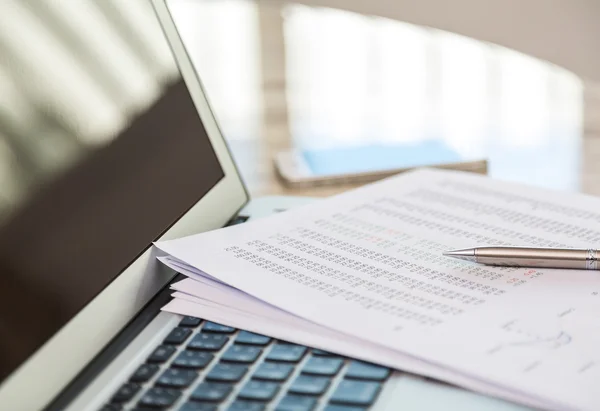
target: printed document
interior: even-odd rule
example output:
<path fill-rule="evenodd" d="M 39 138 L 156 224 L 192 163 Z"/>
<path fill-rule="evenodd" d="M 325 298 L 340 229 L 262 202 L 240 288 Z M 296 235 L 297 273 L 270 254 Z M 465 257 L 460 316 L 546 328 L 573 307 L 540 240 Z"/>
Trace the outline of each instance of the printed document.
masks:
<path fill-rule="evenodd" d="M 361 340 L 305 320 L 278 309 L 239 291 L 211 280 L 199 278 L 196 274 L 184 271 L 185 276 L 191 274 L 192 278 L 172 284 L 173 298 L 162 310 L 182 315 L 189 315 L 271 336 L 281 340 L 309 346 L 378 364 L 383 364 L 399 370 L 419 376 L 424 375 L 444 381 L 453 381 L 455 385 L 459 384 L 484 394 L 505 399 L 537 409 L 546 408 L 546 404 L 498 387 L 478 381 L 422 361 L 394 350 Z M 168 265 L 173 267 L 171 263 L 164 261 Z M 509 409 L 516 411 L 517 407 Z"/>
<path fill-rule="evenodd" d="M 448 381 L 471 388 L 467 382 L 477 380 L 547 404 L 550 409 L 600 410 L 600 392 L 596 388 L 600 370 L 600 321 L 596 314 L 600 308 L 600 273 L 595 271 L 493 267 L 483 266 L 441 256 L 443 250 L 490 245 L 507 245 L 587 248 L 600 243 L 600 200 L 582 195 L 559 193 L 494 180 L 477 175 L 452 171 L 424 170 L 403 174 L 338 196 L 254 222 L 157 244 L 159 248 L 184 264 L 193 267 L 219 281 L 289 313 L 328 328 L 405 354 L 466 377 L 462 382 Z"/>

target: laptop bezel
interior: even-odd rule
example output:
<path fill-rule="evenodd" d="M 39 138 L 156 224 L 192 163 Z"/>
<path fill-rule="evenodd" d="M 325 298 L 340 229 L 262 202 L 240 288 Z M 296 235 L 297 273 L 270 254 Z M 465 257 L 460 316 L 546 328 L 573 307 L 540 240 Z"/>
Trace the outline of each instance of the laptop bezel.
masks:
<path fill-rule="evenodd" d="M 158 251 L 149 244 L 149 248 L 118 275 L 113 281 L 39 349 L 14 371 L 0 386 L 0 402 L 12 410 L 35 410 L 45 408 L 108 344 L 173 277 L 172 271 L 162 270 L 156 259 Z M 201 81 L 188 54 L 165 2 L 160 0 L 152 0 L 152 5 L 165 37 L 170 47 L 175 62 L 193 100 L 224 173 L 224 177 L 198 202 L 157 240 L 171 239 L 222 227 L 249 201 L 249 196 L 214 114 Z M 160 186 L 156 193 L 160 196 Z"/>

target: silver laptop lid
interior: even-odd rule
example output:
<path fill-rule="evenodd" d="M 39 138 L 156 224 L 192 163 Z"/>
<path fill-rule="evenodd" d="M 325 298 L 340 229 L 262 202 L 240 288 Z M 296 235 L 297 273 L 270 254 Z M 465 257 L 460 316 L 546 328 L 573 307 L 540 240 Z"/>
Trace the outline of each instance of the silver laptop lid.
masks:
<path fill-rule="evenodd" d="M 226 223 L 247 201 L 247 195 L 210 108 L 198 78 L 173 25 L 166 24 L 163 32 L 148 1 L 89 0 L 58 2 L 47 0 L 3 0 L 0 20 L 0 240 L 0 403 L 12 410 L 34 410 L 45 406 L 110 341 L 172 276 L 158 269 L 151 245 L 152 241 L 217 228 Z M 172 49 L 163 34 L 168 33 Z"/>

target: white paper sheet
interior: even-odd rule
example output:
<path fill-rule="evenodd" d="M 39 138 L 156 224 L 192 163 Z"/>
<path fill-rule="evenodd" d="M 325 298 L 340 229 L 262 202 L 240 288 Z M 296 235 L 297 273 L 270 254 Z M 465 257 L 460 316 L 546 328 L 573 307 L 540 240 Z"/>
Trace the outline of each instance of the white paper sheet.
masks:
<path fill-rule="evenodd" d="M 156 245 L 166 253 L 230 285 L 293 314 L 341 332 L 357 336 L 356 320 L 361 319 L 360 337 L 468 377 L 465 386 L 475 379 L 549 404 L 552 409 L 600 409 L 600 392 L 596 389 L 600 368 L 600 354 L 596 354 L 599 333 L 587 332 L 592 314 L 600 309 L 600 276 L 596 272 L 483 267 L 440 256 L 444 249 L 498 244 L 587 247 L 600 241 L 600 199 L 545 191 L 496 181 L 484 177 L 458 172 L 426 170 L 402 175 L 310 205 L 258 221 Z M 598 321 L 592 320 L 592 327 L 599 328 Z"/>
<path fill-rule="evenodd" d="M 425 363 L 394 350 L 385 348 L 359 339 L 350 337 L 286 313 L 233 289 L 222 289 L 218 284 L 207 281 L 199 282 L 189 279 L 177 283 L 173 285 L 175 299 L 163 308 L 163 310 L 183 315 L 190 315 L 204 318 L 231 326 L 273 336 L 279 339 L 310 346 L 375 363 L 385 364 L 399 370 L 442 380 L 464 381 L 462 385 L 474 386 L 478 392 L 519 403 L 538 409 L 546 408 L 547 404 L 477 381 L 466 381 L 464 376 L 454 374 L 447 370 Z"/>

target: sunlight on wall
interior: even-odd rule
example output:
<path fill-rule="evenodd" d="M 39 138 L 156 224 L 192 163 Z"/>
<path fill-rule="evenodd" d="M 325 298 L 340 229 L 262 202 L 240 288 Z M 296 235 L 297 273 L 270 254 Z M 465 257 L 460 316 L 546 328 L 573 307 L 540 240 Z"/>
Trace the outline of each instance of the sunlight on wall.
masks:
<path fill-rule="evenodd" d="M 432 90 L 427 80 L 433 75 L 429 72 L 428 63 L 429 59 L 428 46 L 431 40 L 427 30 L 409 25 L 382 19 L 379 23 L 373 37 L 375 55 L 379 62 L 372 68 L 377 92 L 374 96 L 373 106 L 380 107 L 381 112 L 375 114 L 372 131 L 383 141 L 413 141 L 422 139 L 422 135 L 436 132 L 434 124 L 435 116 L 433 111 L 428 109 L 428 102 L 432 100 Z"/>
<path fill-rule="evenodd" d="M 439 106 L 438 113 L 440 121 L 437 137 L 441 137 L 457 150 L 470 156 L 482 155 L 484 141 L 481 136 L 489 132 L 490 120 L 489 116 L 491 100 L 490 89 L 490 73 L 488 69 L 491 50 L 480 43 L 464 37 L 447 33 L 437 32 L 432 33 L 434 47 L 438 54 L 438 61 L 440 73 L 439 84 Z"/>
<path fill-rule="evenodd" d="M 552 122 L 549 116 L 549 100 L 550 72 L 543 64 L 525 56 L 507 52 L 501 52 L 499 61 L 501 84 L 500 112 L 502 116 L 498 124 L 503 130 L 502 134 L 506 136 L 507 141 L 512 145 L 519 146 L 530 146 L 538 144 L 542 140 L 547 128 Z"/>
<path fill-rule="evenodd" d="M 489 139 L 501 139 L 493 144 L 534 147 L 542 143 L 549 129 L 565 129 L 561 122 L 577 122 L 581 106 L 581 83 L 577 78 L 564 70 L 518 53 L 462 36 L 376 17 L 369 17 L 331 9 L 289 5 L 285 11 L 285 27 L 290 126 L 297 145 L 310 148 L 371 143 L 407 142 L 434 138 L 441 139 L 463 155 L 472 156 L 482 155 L 489 147 Z M 567 103 L 561 100 L 570 95 Z"/>
<path fill-rule="evenodd" d="M 228 138 L 243 139 L 249 138 L 248 130 L 254 127 L 249 125 L 259 121 L 262 108 L 260 64 L 258 9 L 255 3 L 240 0 L 200 1 L 194 0 L 169 0 L 168 4 L 183 41 L 202 81 L 215 112 L 224 129 L 224 133 Z"/>
<path fill-rule="evenodd" d="M 360 16 L 350 13 L 325 9 L 317 12 L 310 8 L 292 6 L 285 13 L 286 18 L 285 29 L 286 56 L 288 60 L 286 77 L 289 95 L 294 97 L 288 101 L 290 114 L 302 113 L 300 118 L 292 118 L 292 128 L 296 127 L 311 135 L 333 136 L 349 143 L 362 140 L 371 125 L 368 100 L 371 89 L 370 84 L 364 80 L 370 78 L 372 66 L 366 57 L 371 43 L 372 31 L 367 20 Z"/>

